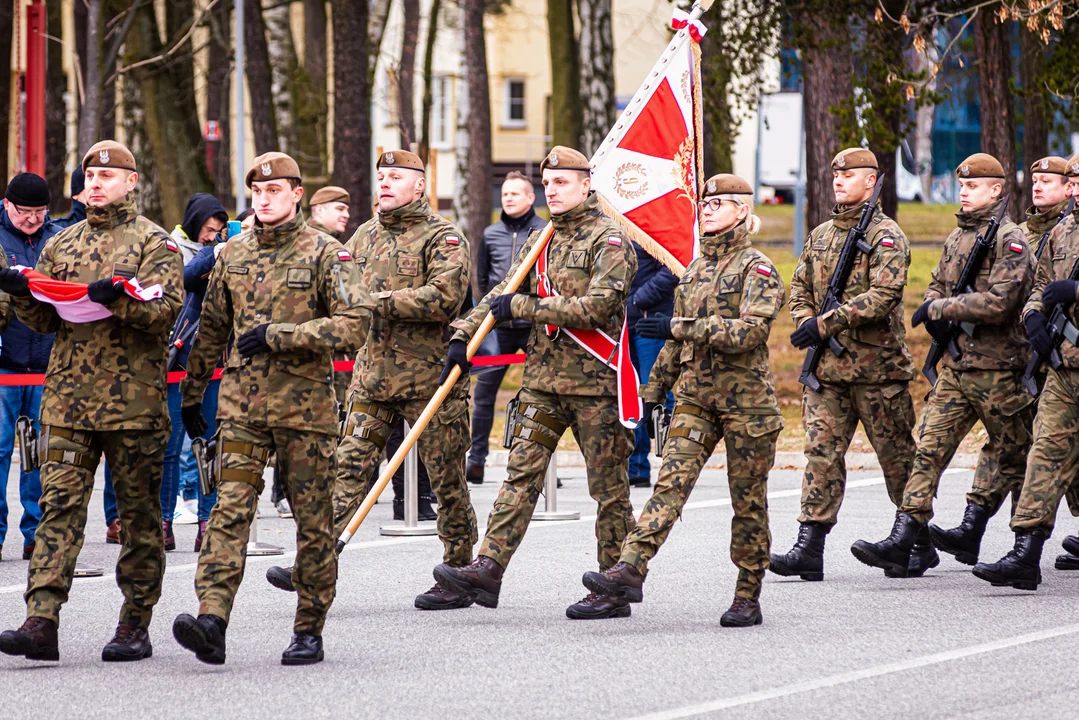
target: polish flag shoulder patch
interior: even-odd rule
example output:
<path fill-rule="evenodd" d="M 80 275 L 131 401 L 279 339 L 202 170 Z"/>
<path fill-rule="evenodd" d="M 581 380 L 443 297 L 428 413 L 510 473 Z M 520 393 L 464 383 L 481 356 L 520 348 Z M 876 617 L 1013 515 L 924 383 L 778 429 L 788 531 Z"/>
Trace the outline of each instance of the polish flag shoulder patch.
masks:
<path fill-rule="evenodd" d="M 352 257 L 348 250 L 342 249 L 337 251 L 337 255 L 340 261 L 351 261 Z"/>
<path fill-rule="evenodd" d="M 756 272 L 766 277 L 772 277 L 772 269 L 766 265 L 762 264 L 758 264 L 756 267 Z"/>
<path fill-rule="evenodd" d="M 459 237 L 451 235 L 447 235 L 445 239 L 446 244 L 456 246 L 458 246 L 460 243 Z"/>
<path fill-rule="evenodd" d="M 894 239 L 889 237 L 886 237 L 880 241 L 879 246 L 889 248 L 894 248 L 895 244 Z"/>
<path fill-rule="evenodd" d="M 179 249 L 177 244 L 171 238 L 167 238 L 165 242 L 166 246 L 170 251 L 174 252 L 178 252 Z"/>
<path fill-rule="evenodd" d="M 608 244 L 613 246 L 622 247 L 622 239 L 617 236 L 609 236 L 607 240 Z"/>
<path fill-rule="evenodd" d="M 1012 252 L 1021 253 L 1025 251 L 1025 247 L 1022 243 L 1016 242 L 1009 242 L 1009 248 Z"/>

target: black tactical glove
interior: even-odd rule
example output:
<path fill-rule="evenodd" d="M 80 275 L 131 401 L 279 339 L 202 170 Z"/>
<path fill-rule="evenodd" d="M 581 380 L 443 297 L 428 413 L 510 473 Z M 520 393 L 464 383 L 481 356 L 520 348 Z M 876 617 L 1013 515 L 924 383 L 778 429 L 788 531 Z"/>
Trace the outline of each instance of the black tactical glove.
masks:
<path fill-rule="evenodd" d="M 912 327 L 916 327 L 923 323 L 927 322 L 929 319 L 929 307 L 933 301 L 929 300 L 924 302 L 914 313 L 912 316 Z"/>
<path fill-rule="evenodd" d="M 639 336 L 650 339 L 670 340 L 673 339 L 672 325 L 672 318 L 661 314 L 655 314 L 638 320 L 633 331 Z"/>
<path fill-rule="evenodd" d="M 444 368 L 439 379 L 439 385 L 443 384 L 449 376 L 451 369 L 455 366 L 461 367 L 462 376 L 467 376 L 471 365 L 467 358 L 467 345 L 464 341 L 456 340 L 452 340 L 449 344 Z"/>
<path fill-rule="evenodd" d="M 492 299 L 490 303 L 491 312 L 494 316 L 497 322 L 501 322 L 513 319 L 511 304 L 513 299 L 517 293 L 510 293 L 498 296 Z"/>
<path fill-rule="evenodd" d="M 1040 312 L 1032 311 L 1025 316 L 1024 321 L 1026 333 L 1032 347 L 1040 356 L 1044 358 L 1049 356 L 1053 350 L 1052 343 L 1048 330 L 1048 322 L 1046 316 Z"/>
<path fill-rule="evenodd" d="M 208 424 L 202 414 L 202 403 L 198 403 L 191 405 L 182 406 L 181 415 L 182 423 L 189 437 L 194 439 L 203 437 L 208 428 Z"/>
<path fill-rule="evenodd" d="M 25 297 L 30 295 L 29 284 L 28 278 L 19 271 L 12 268 L 0 269 L 0 290 L 12 296 L 19 297 Z"/>
<path fill-rule="evenodd" d="M 250 357 L 257 354 L 270 352 L 270 348 L 266 341 L 266 335 L 268 324 L 262 324 L 255 328 L 242 334 L 236 341 L 236 348 L 243 358 Z"/>
<path fill-rule="evenodd" d="M 820 334 L 816 317 L 812 317 L 804 322 L 791 334 L 790 339 L 793 345 L 799 349 L 803 349 L 813 346 L 818 345 L 822 342 L 822 338 Z"/>
<path fill-rule="evenodd" d="M 122 281 L 116 281 L 112 278 L 105 278 L 93 282 L 88 285 L 87 294 L 90 299 L 95 302 L 107 306 L 115 302 L 126 294 Z"/>
<path fill-rule="evenodd" d="M 658 404 L 653 402 L 644 402 L 644 418 L 648 435 L 649 438 L 654 440 L 656 435 L 656 428 L 653 413 Z"/>
<path fill-rule="evenodd" d="M 1042 296 L 1043 307 L 1050 311 L 1055 305 L 1060 305 L 1066 308 L 1076 301 L 1077 291 L 1079 288 L 1079 281 L 1067 280 L 1056 280 L 1051 282 L 1044 288 Z"/>
<path fill-rule="evenodd" d="M 926 320 L 925 323 L 926 330 L 934 340 L 941 342 L 946 339 L 946 335 L 951 325 L 949 321 L 945 320 Z"/>

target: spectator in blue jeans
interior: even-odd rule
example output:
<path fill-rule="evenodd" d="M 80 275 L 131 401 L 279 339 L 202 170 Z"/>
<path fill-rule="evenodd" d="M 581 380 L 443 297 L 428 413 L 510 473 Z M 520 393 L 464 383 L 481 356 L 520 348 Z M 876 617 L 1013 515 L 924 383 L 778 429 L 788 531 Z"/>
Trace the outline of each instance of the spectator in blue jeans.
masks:
<path fill-rule="evenodd" d="M 52 222 L 47 212 L 51 197 L 46 181 L 33 173 L 22 173 L 14 177 L 6 187 L 0 214 L 0 248 L 7 265 L 35 267 L 40 253 L 46 242 L 61 229 Z M 16 420 L 21 416 L 31 418 L 37 430 L 43 388 L 39 386 L 0 386 L 0 559 L 6 537 L 8 516 L 7 487 L 11 460 L 14 450 Z M 34 332 L 20 321 L 10 309 L 0 320 L 0 374 L 42 374 L 46 372 L 54 335 Z M 39 473 L 20 467 L 19 494 L 23 511 L 19 525 L 23 538 L 22 557 L 27 560 L 32 553 L 37 526 L 42 514 L 38 503 L 41 493 Z"/>
<path fill-rule="evenodd" d="M 477 250 L 476 275 L 481 298 L 505 278 L 516 256 L 532 231 L 543 229 L 548 223 L 534 213 L 535 192 L 532 180 L 519 171 L 510 171 L 501 187 L 502 214 L 499 221 L 485 229 Z M 466 465 L 466 479 L 472 484 L 481 484 L 483 480 L 496 397 L 507 368 L 503 367 L 478 374 L 473 394 L 472 443 Z M 501 324 L 495 330 L 499 352 L 509 354 L 526 349 L 531 327 L 530 322 L 516 319 Z"/>
<path fill-rule="evenodd" d="M 664 340 L 644 338 L 636 334 L 635 329 L 638 320 L 650 314 L 659 313 L 669 316 L 673 315 L 674 293 L 678 280 L 672 272 L 634 242 L 638 263 L 637 272 L 633 279 L 627 306 L 628 323 L 631 339 L 631 355 L 641 383 L 647 383 L 649 374 L 664 344 Z M 646 428 L 646 422 L 642 422 L 636 429 L 634 451 L 630 459 L 629 470 L 630 483 L 632 487 L 651 487 L 651 466 L 649 461 L 650 443 Z M 673 398 L 669 393 L 667 403 L 669 409 L 673 404 Z"/>

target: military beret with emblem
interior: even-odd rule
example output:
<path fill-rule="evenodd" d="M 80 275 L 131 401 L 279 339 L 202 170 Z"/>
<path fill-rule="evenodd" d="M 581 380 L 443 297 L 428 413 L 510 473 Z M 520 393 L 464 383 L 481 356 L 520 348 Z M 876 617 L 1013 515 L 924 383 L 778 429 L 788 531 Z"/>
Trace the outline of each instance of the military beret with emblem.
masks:
<path fill-rule="evenodd" d="M 410 152 L 402 150 L 391 150 L 383 153 L 377 161 L 376 168 L 390 167 L 414 170 L 424 173 L 425 168 L 420 158 L 416 155 Z"/>
<path fill-rule="evenodd" d="M 554 146 L 542 162 L 540 167 L 541 171 L 548 168 L 560 170 L 577 170 L 591 173 L 591 167 L 587 158 L 577 150 L 563 146 Z"/>
<path fill-rule="evenodd" d="M 91 147 L 82 160 L 82 166 L 84 173 L 88 167 L 108 167 L 132 171 L 136 171 L 136 164 L 133 155 L 127 147 L 113 140 L 106 140 L 97 143 Z"/>
<path fill-rule="evenodd" d="M 326 186 L 315 192 L 311 197 L 309 205 L 312 206 L 333 202 L 341 202 L 347 205 L 351 204 L 350 195 L 345 189 L 337 186 Z"/>
<path fill-rule="evenodd" d="M 1077 154 L 1067 160 L 1066 175 L 1069 177 L 1079 177 L 1079 154 Z"/>
<path fill-rule="evenodd" d="M 962 179 L 988 178 L 1005 179 L 1005 174 L 1002 165 L 995 157 L 985 153 L 975 153 L 963 161 L 956 170 L 957 176 Z"/>
<path fill-rule="evenodd" d="M 1065 176 L 1068 174 L 1068 168 L 1069 164 L 1067 160 L 1061 157 L 1055 156 L 1050 156 L 1041 159 L 1033 163 L 1030 168 L 1031 173 L 1040 173 L 1053 174 Z"/>
<path fill-rule="evenodd" d="M 285 153 L 277 152 L 269 152 L 256 157 L 251 168 L 246 175 L 246 186 L 250 188 L 253 182 L 264 182 L 277 179 L 295 178 L 298 182 L 301 178 L 300 170 L 295 160 Z"/>
<path fill-rule="evenodd" d="M 878 169 L 878 162 L 873 152 L 863 148 L 849 148 L 841 151 L 834 157 L 831 166 L 832 170 L 874 169 Z"/>
<path fill-rule="evenodd" d="M 701 197 L 703 199 L 710 197 L 722 195 L 752 195 L 754 192 L 752 186 L 745 180 L 737 175 L 729 174 L 718 174 L 708 179 L 705 185 Z"/>

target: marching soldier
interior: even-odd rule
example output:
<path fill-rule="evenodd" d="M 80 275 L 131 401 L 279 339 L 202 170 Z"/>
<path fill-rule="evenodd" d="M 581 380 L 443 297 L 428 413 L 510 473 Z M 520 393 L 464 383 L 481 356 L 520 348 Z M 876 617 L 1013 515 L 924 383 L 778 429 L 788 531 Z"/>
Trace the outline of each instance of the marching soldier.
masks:
<path fill-rule="evenodd" d="M 201 409 L 203 394 L 230 335 L 236 337 L 235 350 L 227 358 L 220 387 L 216 447 L 218 501 L 210 517 L 195 577 L 200 615 L 179 614 L 173 625 L 174 638 L 203 662 L 219 665 L 225 661 L 225 631 L 244 569 L 246 544 L 264 484 L 263 471 L 270 455 L 275 453 L 289 488 L 297 530 L 297 550 L 294 580 L 298 593 L 293 639 L 281 658 L 284 665 L 312 664 L 323 660 L 321 632 L 335 594 L 336 566 L 332 528 L 332 479 L 335 473 L 336 417 L 331 379 L 331 352 L 338 346 L 355 344 L 362 327 L 361 305 L 352 294 L 358 280 L 350 254 L 337 241 L 309 227 L 295 209 L 303 193 L 298 165 L 289 155 L 273 152 L 258 157 L 246 176 L 257 218 L 253 229 L 231 239 L 220 253 L 205 296 L 200 329 L 188 361 L 188 378 L 182 386 L 182 418 L 190 437 L 201 437 L 207 428 Z"/>
<path fill-rule="evenodd" d="M 362 293 L 373 300 L 373 319 L 357 358 L 348 397 L 348 420 L 337 452 L 338 468 L 334 492 L 334 534 L 339 537 L 365 497 L 392 429 L 401 416 L 413 425 L 440 385 L 439 376 L 453 322 L 469 290 L 470 259 L 468 242 L 456 227 L 435 213 L 427 201 L 423 162 L 411 152 L 396 150 L 383 153 L 377 161 L 379 213 L 359 228 L 347 245 L 358 267 Z M 464 460 L 470 441 L 467 407 L 468 379 L 466 372 L 418 442 L 418 453 L 428 472 L 438 504 L 437 530 L 444 546 L 444 561 L 457 567 L 469 563 L 478 530 L 465 477 Z M 431 610 L 462 608 L 473 604 L 467 595 L 436 585 L 415 599 L 416 608 Z M 292 590 L 291 569 L 273 567 L 267 572 L 267 580 L 280 589 Z"/>
<path fill-rule="evenodd" d="M 597 197 L 591 192 L 591 170 L 588 160 L 576 150 L 556 145 L 541 164 L 542 179 L 555 232 L 530 275 L 532 292 L 503 293 L 507 280 L 495 286 L 465 319 L 459 320 L 446 359 L 445 375 L 457 364 L 467 373 L 466 344 L 490 310 L 497 322 L 523 318 L 533 323 L 508 462 L 508 477 L 495 502 L 477 559 L 465 568 L 446 563 L 435 568 L 434 575 L 440 585 L 468 595 L 484 607 L 497 608 L 503 572 L 523 539 L 543 485 L 547 467 L 565 429 L 571 427 L 588 467 L 589 492 L 598 505 L 596 529 L 600 571 L 616 565 L 624 538 L 635 525 L 630 502 L 627 461 L 634 445 L 622 409 L 635 413 L 640 410 L 626 344 L 625 305 L 636 266 L 636 254 L 615 223 L 600 210 Z M 631 609 L 625 599 L 592 593 L 566 610 L 570 618 L 628 617 Z M 541 236 L 534 232 L 522 247 L 506 278 L 512 277 Z"/>
<path fill-rule="evenodd" d="M 878 164 L 872 151 L 853 147 L 837 154 L 832 163 L 836 204 L 832 219 L 812 230 L 793 277 L 788 305 L 797 327 L 790 340 L 800 349 L 836 337 L 845 350 L 840 356 L 824 352 L 816 373 L 821 383 L 820 393 L 805 387 L 802 406 L 806 460 L 797 543 L 786 555 L 771 555 L 771 571 L 782 576 L 798 576 L 805 580 L 823 580 L 825 538 L 835 524 L 845 492 L 846 471 L 844 458 L 859 421 L 879 458 L 890 500 L 899 507 L 915 450 L 912 434 L 914 411 L 908 385 L 914 374 L 913 360 L 906 344 L 902 302 L 910 261 L 909 242 L 897 223 L 876 208 L 865 241 L 872 248 L 869 254 L 858 252 L 839 307 L 817 316 L 849 231 L 858 223 L 864 204 L 870 200 L 878 178 Z M 910 574 L 919 575 L 939 562 L 927 535 L 922 535 Z"/>
<path fill-rule="evenodd" d="M 314 229 L 336 239 L 340 239 L 346 228 L 350 215 L 350 195 L 345 189 L 337 186 L 326 186 L 315 192 L 312 196 L 309 206 L 311 219 L 308 224 Z"/>
<path fill-rule="evenodd" d="M 1033 205 L 1026 210 L 1026 220 L 1019 227 L 1025 233 L 1028 245 L 1035 251 L 1040 247 L 1041 242 L 1058 222 L 1061 214 L 1069 203 L 1070 191 L 1068 176 L 1068 161 L 1061 157 L 1051 156 L 1038 160 L 1030 166 Z"/>
<path fill-rule="evenodd" d="M 967 158 L 957 169 L 961 204 L 957 228 L 948 236 L 924 300 L 911 319 L 914 326 L 925 323 L 927 331 L 940 342 L 950 322 L 975 324 L 975 332 L 956 341 L 962 353 L 957 360 L 946 352 L 943 368 L 929 396 L 920 422 L 918 449 L 890 537 L 876 544 L 858 540 L 851 550 L 860 561 L 892 573 L 907 562 L 917 536 L 922 535 L 933 514 L 933 500 L 942 473 L 965 435 L 980 419 L 989 438 L 982 448 L 961 526 L 948 531 L 930 524 L 933 545 L 965 564 L 975 564 L 986 524 L 1008 495 L 1023 482 L 1034 410 L 1033 399 L 1020 382 L 1029 357 L 1029 346 L 1021 330 L 1020 311 L 1033 281 L 1032 251 L 1019 227 L 1006 219 L 1000 226 L 993 247 L 976 278 L 973 292 L 965 293 L 956 285 L 975 242 L 1001 207 L 1005 172 L 998 160 L 981 152 Z"/>
<path fill-rule="evenodd" d="M 87 219 L 64 230 L 47 242 L 35 269 L 55 280 L 88 283 L 88 298 L 110 310 L 110 315 L 94 322 L 76 323 L 61 318 L 54 305 L 38 301 L 30 294 L 27 278 L 14 269 L 0 271 L 0 289 L 10 294 L 19 319 L 36 332 L 56 333 L 41 405 L 42 436 L 39 445 L 43 512 L 28 570 L 27 619 L 18 630 L 0 633 L 0 651 L 37 660 L 59 660 L 57 629 L 61 607 L 67 601 L 77 558 L 82 546 L 94 475 L 103 454 L 111 468 L 124 540 L 116 568 L 117 582 L 125 598 L 114 638 L 102 650 L 102 661 L 131 661 L 151 657 L 152 648 L 147 629 L 160 594 L 165 561 L 160 498 L 164 453 L 170 427 L 166 398 L 168 336 L 182 303 L 182 265 L 177 246 L 161 228 L 139 215 L 132 193 L 138 181 L 135 159 L 126 147 L 110 140 L 93 145 L 82 161 L 88 195 Z M 122 279 L 137 279 L 145 289 L 160 284 L 161 297 L 144 301 L 127 295 Z"/>
<path fill-rule="evenodd" d="M 674 319 L 657 314 L 637 321 L 638 334 L 667 341 L 645 388 L 646 415 L 652 437 L 651 412 L 674 388 L 676 403 L 659 479 L 634 529 L 626 536 L 618 563 L 604 572 L 587 572 L 582 580 L 587 588 L 601 594 L 641 602 L 648 563 L 661 547 L 681 513 L 703 467 L 721 437 L 725 440 L 729 465 L 728 478 L 734 513 L 731 529 L 730 557 L 739 570 L 734 602 L 721 619 L 722 626 L 751 626 L 763 622 L 758 599 L 769 558 L 770 537 L 767 507 L 767 477 L 774 460 L 777 438 L 783 426 L 770 371 L 767 338 L 784 300 L 785 288 L 777 270 L 764 254 L 750 246 L 750 236 L 759 230 L 760 219 L 752 213 L 752 187 L 740 177 L 721 173 L 707 181 L 700 206 L 704 234 L 700 239 L 701 255 L 687 269 L 676 288 Z"/>

